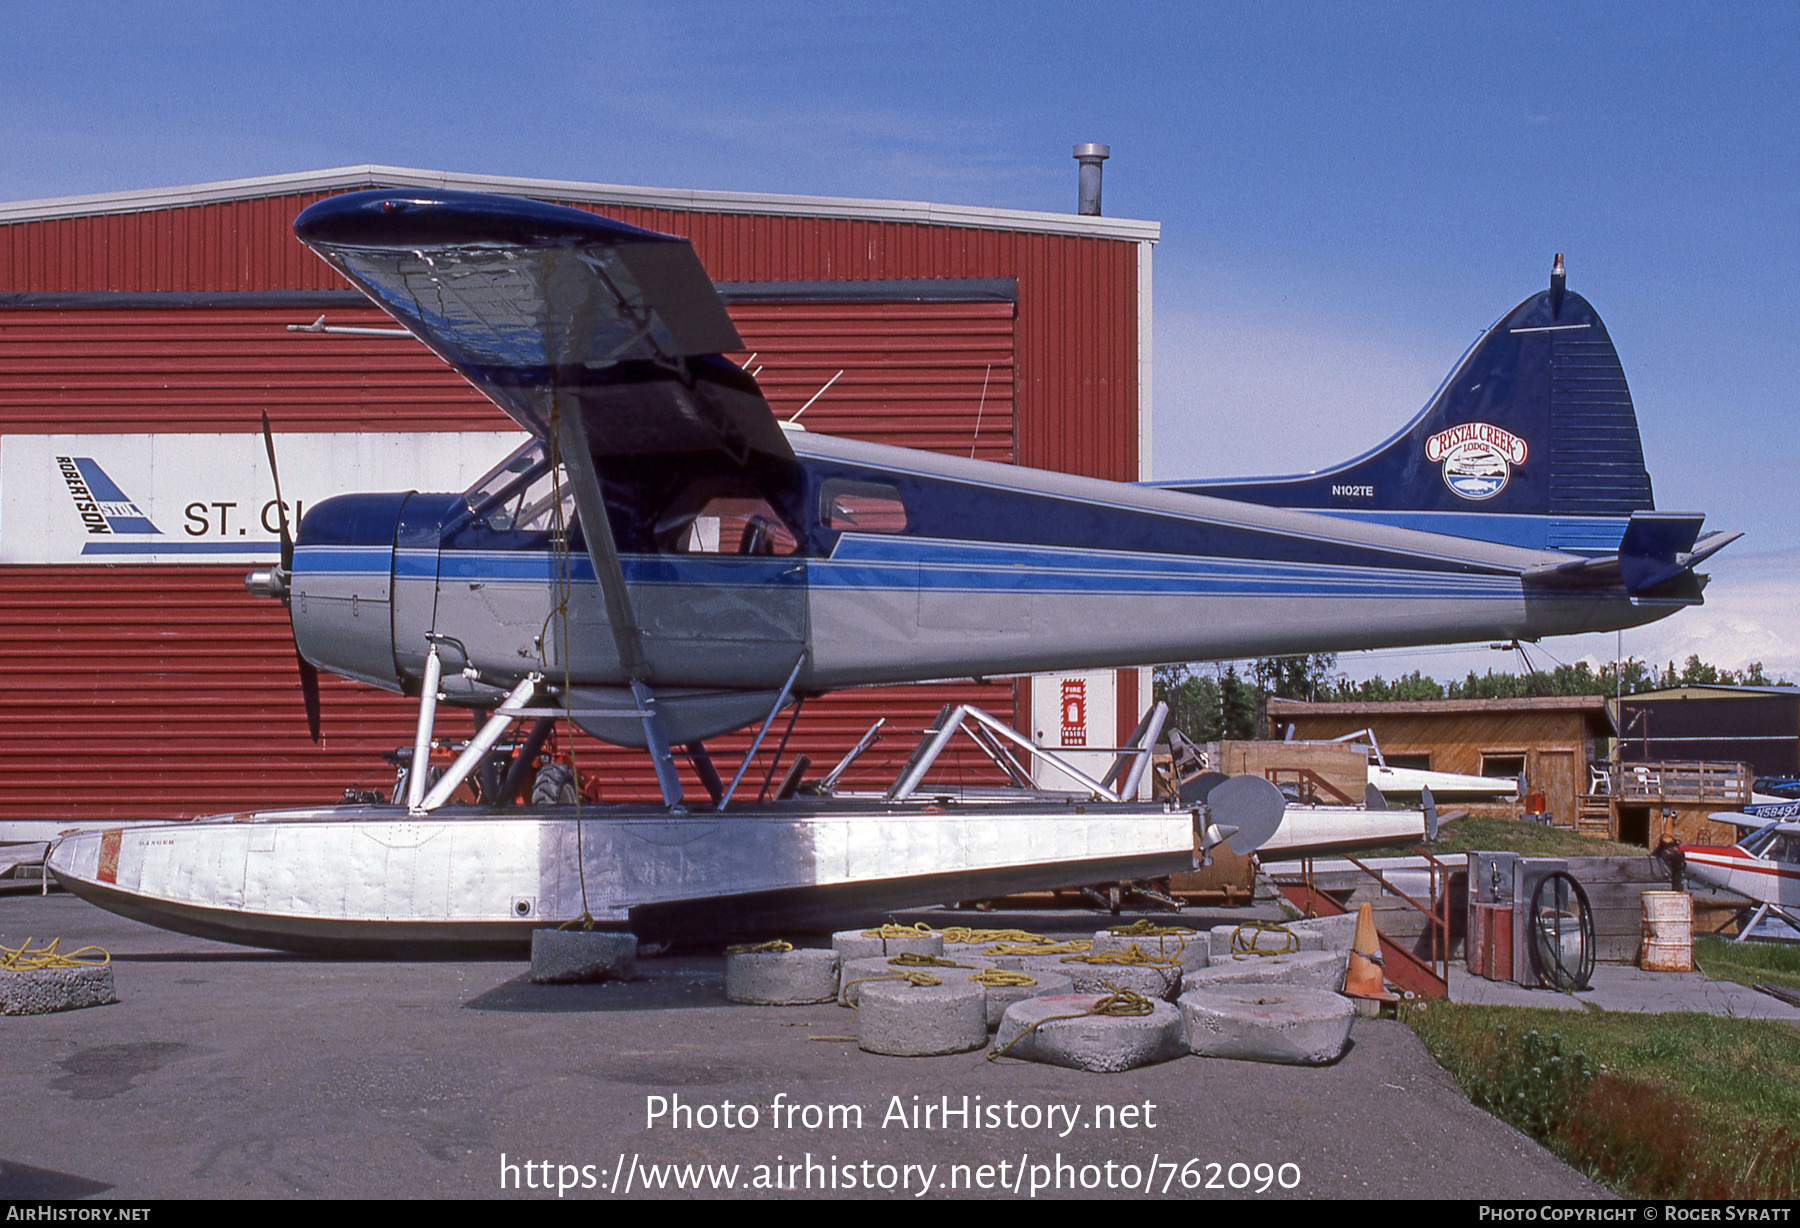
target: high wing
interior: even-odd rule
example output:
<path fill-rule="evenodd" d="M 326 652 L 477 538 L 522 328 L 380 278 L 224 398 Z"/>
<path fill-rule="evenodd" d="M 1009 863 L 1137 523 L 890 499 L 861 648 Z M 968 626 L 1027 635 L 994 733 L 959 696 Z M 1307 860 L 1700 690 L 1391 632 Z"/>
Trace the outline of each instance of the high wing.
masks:
<path fill-rule="evenodd" d="M 296 234 L 528 431 L 544 440 L 552 435 L 553 404 L 578 405 L 595 455 L 722 450 L 741 463 L 754 451 L 786 459 L 792 455 L 775 417 L 751 377 L 720 354 L 742 348 L 742 341 L 688 240 L 631 226 L 581 210 L 515 198 L 461 192 L 380 189 L 333 197 L 310 206 L 295 222 Z"/>

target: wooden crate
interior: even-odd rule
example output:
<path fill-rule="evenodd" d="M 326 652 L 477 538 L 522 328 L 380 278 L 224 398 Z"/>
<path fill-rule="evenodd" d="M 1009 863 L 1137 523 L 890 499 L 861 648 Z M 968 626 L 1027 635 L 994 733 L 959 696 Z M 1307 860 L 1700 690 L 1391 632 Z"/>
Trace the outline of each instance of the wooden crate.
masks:
<path fill-rule="evenodd" d="M 1300 785 L 1302 800 L 1323 804 L 1360 805 L 1365 801 L 1368 781 L 1368 747 L 1360 743 L 1252 741 L 1218 743 L 1208 747 L 1216 770 L 1232 776 L 1246 774 L 1261 776 L 1278 784 L 1291 783 Z"/>

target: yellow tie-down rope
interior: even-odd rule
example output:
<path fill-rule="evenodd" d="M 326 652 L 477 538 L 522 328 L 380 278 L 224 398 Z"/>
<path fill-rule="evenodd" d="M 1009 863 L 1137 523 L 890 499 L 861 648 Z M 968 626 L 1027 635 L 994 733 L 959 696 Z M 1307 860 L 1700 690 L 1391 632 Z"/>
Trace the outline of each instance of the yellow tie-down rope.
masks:
<path fill-rule="evenodd" d="M 926 922 L 918 922 L 911 926 L 905 926 L 889 922 L 881 926 L 863 931 L 862 937 L 885 939 L 929 937 L 937 934 Z"/>
<path fill-rule="evenodd" d="M 754 944 L 737 944 L 728 946 L 725 950 L 726 955 L 758 953 L 787 953 L 795 949 L 792 944 L 783 940 L 778 939 Z"/>
<path fill-rule="evenodd" d="M 1185 937 L 1193 937 L 1199 932 L 1189 927 L 1160 926 L 1147 919 L 1141 919 L 1129 925 L 1109 927 L 1108 933 L 1121 937 L 1158 937 L 1179 935 Z"/>
<path fill-rule="evenodd" d="M 982 969 L 973 975 L 969 980 L 991 987 L 1026 987 L 1039 984 L 1036 978 L 1024 972 L 990 967 Z"/>
<path fill-rule="evenodd" d="M 990 1061 L 996 1060 L 1025 1038 L 1047 1023 L 1096 1016 L 1125 1017 L 1138 1017 L 1152 1014 L 1154 1006 L 1150 1000 L 1129 989 L 1122 990 L 1107 982 L 1104 986 L 1113 992 L 1098 1000 L 1087 1010 L 1061 1015 L 1050 1016 L 1037 1021 L 1024 1030 L 1004 1047 L 989 1051 L 986 1058 Z"/>
<path fill-rule="evenodd" d="M 842 988 L 845 992 L 852 985 L 876 981 L 905 981 L 916 987 L 932 987 L 939 986 L 943 983 L 940 978 L 920 969 L 900 967 L 891 973 L 859 978 L 845 983 Z M 854 1000 L 847 1003 L 854 1009 L 860 1009 Z"/>
<path fill-rule="evenodd" d="M 110 954 L 99 946 L 87 946 L 67 955 L 58 952 L 60 938 L 51 940 L 46 946 L 34 949 L 30 946 L 32 939 L 28 936 L 18 948 L 11 948 L 0 944 L 0 970 L 15 972 L 28 972 L 48 970 L 64 970 L 88 967 L 104 967 L 110 963 Z M 89 952 L 99 952 L 100 959 L 83 958 Z"/>
<path fill-rule="evenodd" d="M 859 978 L 846 982 L 842 988 L 846 991 L 849 986 L 870 981 L 905 980 L 918 987 L 928 987 L 942 985 L 942 979 L 920 970 L 926 968 L 954 968 L 965 969 L 969 967 L 939 956 L 911 953 L 904 953 L 889 958 L 888 963 L 898 971 L 890 973 Z M 859 1009 L 852 1003 L 852 1009 Z"/>
<path fill-rule="evenodd" d="M 1299 951 L 1299 938 L 1281 922 L 1250 921 L 1239 925 L 1233 933 L 1230 944 L 1230 953 L 1234 960 L 1272 956 Z M 1263 934 L 1272 934 L 1280 936 L 1281 944 L 1272 950 L 1265 949 L 1259 944 Z M 1243 937 L 1247 932 L 1250 938 Z"/>
<path fill-rule="evenodd" d="M 1078 939 L 1062 942 L 1041 941 L 1036 943 L 1006 942 L 998 943 L 986 949 L 983 954 L 990 956 L 1027 956 L 1080 954 L 1092 951 L 1092 939 Z"/>
<path fill-rule="evenodd" d="M 1115 937 L 1156 938 L 1159 955 L 1179 961 L 1183 954 L 1188 940 L 1200 938 L 1198 931 L 1184 927 L 1159 926 L 1145 918 L 1126 926 L 1116 926 L 1107 931 Z M 1172 958 L 1166 948 L 1167 940 L 1172 937 L 1178 941 L 1177 949 Z"/>
<path fill-rule="evenodd" d="M 1020 929 L 977 929 L 964 926 L 951 926 L 941 931 L 945 943 L 976 944 L 995 942 L 1031 943 L 1041 944 L 1052 942 L 1046 935 Z"/>
<path fill-rule="evenodd" d="M 913 953 L 902 953 L 889 958 L 888 963 L 893 966 L 902 967 L 929 967 L 962 968 L 968 967 L 941 956 Z"/>
<path fill-rule="evenodd" d="M 1168 968 L 1181 966 L 1179 958 L 1151 958 L 1135 943 L 1122 950 L 1112 950 L 1065 956 L 1060 962 L 1081 962 L 1094 965 L 1141 966 Z"/>

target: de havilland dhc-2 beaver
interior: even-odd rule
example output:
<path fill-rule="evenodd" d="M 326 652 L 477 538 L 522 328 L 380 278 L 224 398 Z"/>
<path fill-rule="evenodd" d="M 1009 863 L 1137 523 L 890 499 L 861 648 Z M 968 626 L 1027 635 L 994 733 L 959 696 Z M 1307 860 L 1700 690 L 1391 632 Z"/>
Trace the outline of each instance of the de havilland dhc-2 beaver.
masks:
<path fill-rule="evenodd" d="M 414 771 L 403 804 L 340 806 L 75 833 L 53 847 L 47 865 L 66 888 L 103 907 L 173 929 L 250 944 L 337 950 L 520 943 L 535 926 L 585 916 L 642 933 L 749 934 L 914 906 L 1075 883 L 1142 879 L 1189 868 L 1221 840 L 1248 854 L 1277 830 L 1284 802 L 1265 780 L 1236 777 L 1196 803 L 1137 801 L 1164 711 L 1155 707 L 1101 781 L 1047 757 L 1080 793 L 1033 793 L 1026 763 L 1039 748 L 977 709 L 943 713 L 885 796 L 832 796 L 831 782 L 766 805 L 737 800 L 706 752 L 706 739 L 771 722 L 799 697 L 876 684 L 1568 634 L 1640 626 L 1702 600 L 1697 564 L 1737 535 L 1701 532 L 1702 515 L 1656 511 L 1624 372 L 1603 323 L 1562 272 L 1483 333 L 1408 427 L 1364 456 L 1316 474 L 1240 481 L 1117 483 L 827 437 L 779 422 L 750 374 L 725 357 L 743 344 L 689 242 L 550 203 L 449 191 L 368 190 L 314 203 L 294 223 L 298 237 L 465 377 L 533 437 L 466 493 L 345 494 L 310 507 L 277 568 L 249 576 L 250 591 L 287 603 L 316 731 L 316 667 L 421 700 L 416 762 L 424 763 L 438 702 L 492 714 L 462 757 L 435 785 Z M 645 748 L 656 768 L 661 805 L 447 805 L 515 720 L 531 723 L 516 763 L 529 763 L 558 717 L 609 743 Z M 934 757 L 961 726 L 1020 788 L 962 797 L 921 783 Z M 709 796 L 685 797 L 675 754 L 689 756 Z"/>

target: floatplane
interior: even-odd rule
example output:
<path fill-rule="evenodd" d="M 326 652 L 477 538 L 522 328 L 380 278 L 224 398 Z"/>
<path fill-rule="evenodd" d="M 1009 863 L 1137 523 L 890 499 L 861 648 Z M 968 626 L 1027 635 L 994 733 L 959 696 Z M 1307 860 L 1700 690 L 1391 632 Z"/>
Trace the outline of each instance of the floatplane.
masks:
<path fill-rule="evenodd" d="M 1712 819 L 1752 829 L 1730 846 L 1680 844 L 1683 872 L 1709 885 L 1735 893 L 1753 904 L 1751 913 L 1740 927 L 1736 942 L 1747 941 L 1771 916 L 1791 930 L 1793 938 L 1800 938 L 1800 801 L 1772 798 L 1738 812 L 1711 814 Z M 1777 933 L 1766 936 L 1789 939 L 1789 935 Z"/>
<path fill-rule="evenodd" d="M 371 190 L 318 201 L 296 219 L 298 237 L 523 427 L 532 438 L 466 492 L 343 495 L 311 506 L 293 537 L 283 520 L 280 566 L 250 574 L 249 591 L 288 606 L 316 737 L 318 668 L 420 700 L 414 764 L 425 764 L 439 705 L 487 713 L 479 734 L 438 781 L 415 769 L 397 803 L 246 814 L 69 835 L 47 862 L 64 887 L 100 906 L 170 928 L 253 945 L 344 950 L 517 944 L 534 927 L 584 916 L 645 933 L 744 934 L 1069 883 L 1142 879 L 1188 868 L 1222 842 L 1247 855 L 1280 827 L 1284 801 L 1266 780 L 1236 777 L 1196 803 L 1138 800 L 1166 710 L 1155 706 L 1102 779 L 1091 778 L 978 709 L 945 711 L 883 796 L 833 797 L 833 779 L 763 805 L 737 797 L 749 756 L 726 778 L 705 743 L 733 729 L 758 728 L 751 755 L 780 712 L 807 695 L 880 684 L 1615 630 L 1656 620 L 1702 600 L 1696 565 L 1736 535 L 1703 532 L 1701 515 L 1655 511 L 1628 390 L 1604 324 L 1561 271 L 1480 337 L 1409 426 L 1367 455 L 1317 474 L 1229 482 L 1117 483 L 832 438 L 778 420 L 751 374 L 726 357 L 743 345 L 689 241 L 537 201 L 444 191 Z M 661 801 L 623 806 L 511 805 L 556 721 L 650 756 Z M 961 730 L 1018 785 L 1010 797 L 970 797 L 925 782 L 934 758 Z M 450 801 L 515 725 L 527 730 L 507 778 L 482 806 Z M 1035 757 L 1071 786 L 1059 795 L 1030 788 Z M 684 791 L 678 754 L 707 789 L 703 798 Z"/>

